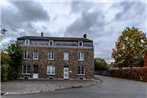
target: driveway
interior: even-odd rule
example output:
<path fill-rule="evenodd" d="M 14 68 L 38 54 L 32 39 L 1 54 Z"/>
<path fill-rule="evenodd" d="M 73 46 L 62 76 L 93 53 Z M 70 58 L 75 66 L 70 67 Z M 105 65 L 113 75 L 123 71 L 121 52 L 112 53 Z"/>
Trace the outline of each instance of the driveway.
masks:
<path fill-rule="evenodd" d="M 147 98 L 147 83 L 135 81 L 128 80 L 115 78 L 100 76 L 96 76 L 98 77 L 103 81 L 101 82 L 103 83 L 92 86 L 91 86 L 80 88 L 75 88 L 67 89 L 57 90 L 53 92 L 43 92 L 31 94 L 24 94 L 10 95 L 2 96 L 2 98 Z"/>
<path fill-rule="evenodd" d="M 16 94 L 31 93 L 39 92 L 50 91 L 54 91 L 59 89 L 72 88 L 77 88 L 85 86 L 90 86 L 98 83 L 101 81 L 95 80 L 18 80 L 14 81 L 2 82 L 2 93 L 7 94 Z"/>

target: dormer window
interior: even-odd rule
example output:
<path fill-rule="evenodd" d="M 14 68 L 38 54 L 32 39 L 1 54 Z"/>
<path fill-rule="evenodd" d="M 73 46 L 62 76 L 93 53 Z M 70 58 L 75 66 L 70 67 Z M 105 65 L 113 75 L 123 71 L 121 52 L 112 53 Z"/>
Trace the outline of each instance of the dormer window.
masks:
<path fill-rule="evenodd" d="M 83 46 L 83 41 L 79 41 L 78 44 L 78 46 Z"/>
<path fill-rule="evenodd" d="M 30 44 L 30 40 L 25 40 L 25 45 L 29 45 Z"/>
<path fill-rule="evenodd" d="M 53 40 L 49 40 L 49 44 L 50 46 L 54 45 L 54 44 Z"/>

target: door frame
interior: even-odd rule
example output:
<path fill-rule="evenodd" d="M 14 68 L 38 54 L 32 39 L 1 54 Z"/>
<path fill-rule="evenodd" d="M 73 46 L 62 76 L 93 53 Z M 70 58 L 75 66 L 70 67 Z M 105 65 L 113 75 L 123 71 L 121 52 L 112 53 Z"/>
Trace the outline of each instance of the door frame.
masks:
<path fill-rule="evenodd" d="M 39 77 L 39 66 L 37 65 L 33 65 L 33 77 L 31 78 L 36 79 L 40 78 Z M 38 67 L 35 67 L 36 66 Z M 38 69 L 35 69 L 36 68 Z"/>
<path fill-rule="evenodd" d="M 63 77 L 64 79 L 69 79 L 69 68 L 68 67 L 65 67 L 63 68 Z M 66 75 L 66 74 L 68 74 Z M 67 72 L 66 72 L 67 71 Z M 67 77 L 66 77 L 67 76 Z"/>

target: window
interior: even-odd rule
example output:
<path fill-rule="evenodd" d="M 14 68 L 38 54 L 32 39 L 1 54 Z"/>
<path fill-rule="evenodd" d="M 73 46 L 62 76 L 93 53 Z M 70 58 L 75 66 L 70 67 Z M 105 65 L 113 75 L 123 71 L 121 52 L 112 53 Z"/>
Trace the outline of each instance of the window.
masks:
<path fill-rule="evenodd" d="M 68 52 L 64 52 L 64 60 L 69 60 L 69 53 Z"/>
<path fill-rule="evenodd" d="M 50 40 L 49 43 L 50 46 L 54 45 L 54 44 L 53 40 Z"/>
<path fill-rule="evenodd" d="M 23 74 L 30 74 L 30 65 L 23 65 Z"/>
<path fill-rule="evenodd" d="M 83 46 L 83 42 L 81 41 L 79 41 L 78 44 L 78 46 Z"/>
<path fill-rule="evenodd" d="M 48 52 L 48 60 L 54 60 L 54 53 L 52 52 Z"/>
<path fill-rule="evenodd" d="M 30 41 L 29 40 L 25 40 L 25 45 L 29 45 L 30 43 Z"/>
<path fill-rule="evenodd" d="M 80 61 L 84 61 L 84 53 L 80 52 L 78 54 L 78 60 Z"/>
<path fill-rule="evenodd" d="M 39 56 L 39 55 L 38 51 L 34 51 L 33 54 L 33 60 L 38 60 Z"/>
<path fill-rule="evenodd" d="M 28 51 L 24 51 L 24 59 L 29 59 L 29 52 Z"/>
<path fill-rule="evenodd" d="M 55 75 L 55 66 L 47 66 L 47 75 Z"/>
<path fill-rule="evenodd" d="M 34 73 L 38 73 L 38 65 L 34 65 Z"/>
<path fill-rule="evenodd" d="M 85 75 L 85 68 L 82 66 L 78 66 L 77 72 L 79 72 L 76 74 L 81 75 Z"/>

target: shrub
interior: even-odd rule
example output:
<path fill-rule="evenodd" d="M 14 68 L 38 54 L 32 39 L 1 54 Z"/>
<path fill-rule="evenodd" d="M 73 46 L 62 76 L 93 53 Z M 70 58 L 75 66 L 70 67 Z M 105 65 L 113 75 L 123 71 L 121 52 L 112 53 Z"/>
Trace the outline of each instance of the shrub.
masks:
<path fill-rule="evenodd" d="M 9 66 L 11 65 L 6 64 L 2 64 L 1 67 L 1 79 L 2 81 L 11 80 L 17 79 L 17 70 L 13 67 Z"/>
<path fill-rule="evenodd" d="M 17 71 L 14 67 L 10 66 L 8 69 L 8 80 L 12 80 L 17 79 Z"/>
<path fill-rule="evenodd" d="M 7 64 L 2 64 L 1 67 L 1 77 L 2 81 L 4 81 L 8 80 L 8 70 L 10 66 Z"/>

